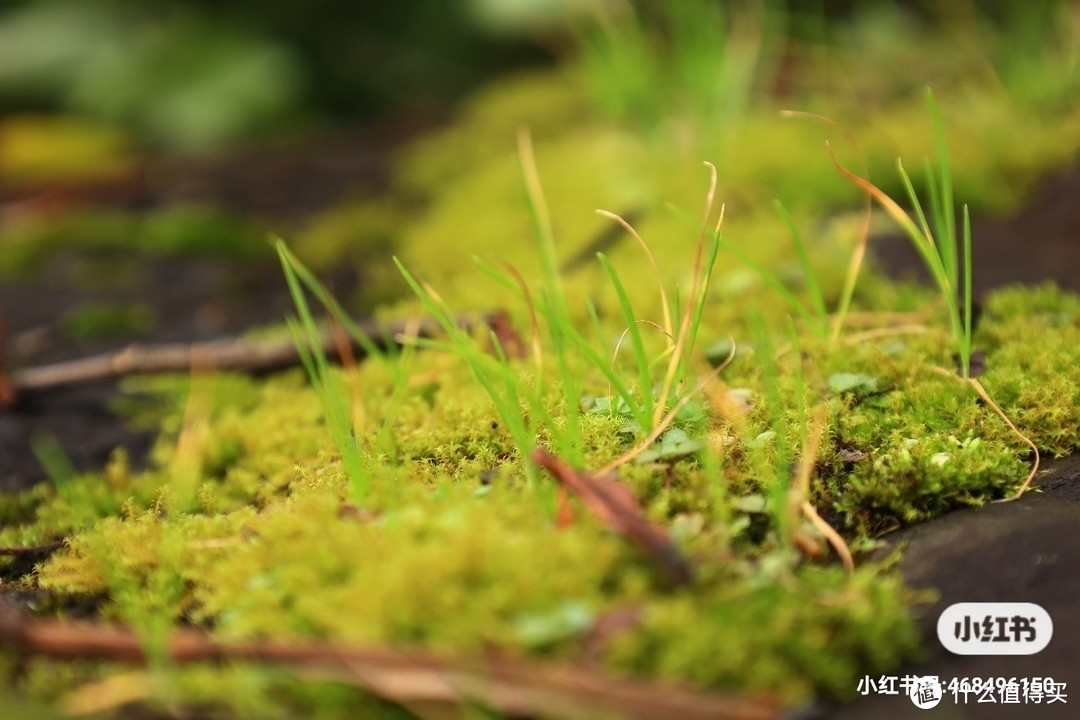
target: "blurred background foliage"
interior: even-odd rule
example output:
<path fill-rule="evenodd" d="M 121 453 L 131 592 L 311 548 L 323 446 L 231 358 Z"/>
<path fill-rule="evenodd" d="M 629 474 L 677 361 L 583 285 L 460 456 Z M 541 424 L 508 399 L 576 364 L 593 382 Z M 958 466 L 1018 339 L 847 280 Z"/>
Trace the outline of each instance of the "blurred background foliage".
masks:
<path fill-rule="evenodd" d="M 896 3 L 831 0 L 792 3 L 629 0 L 411 0 L 405 3 L 355 3 L 344 0 L 236 0 L 226 3 L 201 0 L 9 0 L 0 7 L 0 113 L 60 112 L 124 127 L 140 140 L 182 150 L 202 150 L 267 132 L 360 121 L 395 114 L 445 115 L 447 107 L 480 81 L 522 67 L 580 55 L 588 76 L 591 95 L 603 111 L 642 122 L 683 110 L 729 116 L 742 112 L 730 99 L 746 97 L 739 87 L 777 77 L 779 65 L 838 39 L 836 23 L 855 11 L 880 17 L 849 34 L 848 50 L 858 52 L 859 43 L 881 43 L 898 24 L 923 24 L 927 34 L 951 26 L 951 43 L 978 43 L 988 50 L 983 58 L 1005 84 L 1018 86 L 1030 102 L 1062 100 L 1061 85 L 1076 82 L 1075 66 L 1033 82 L 1031 67 L 1062 47 L 1075 55 L 1075 21 L 1062 1 L 1008 2 L 902 3 L 905 13 L 895 13 Z M 923 82 L 916 64 L 906 74 Z"/>
<path fill-rule="evenodd" d="M 269 130 L 283 130 L 333 121 L 367 119 L 390 110 L 436 111 L 482 77 L 542 56 L 537 47 L 485 30 L 469 3 L 420 0 L 404 3 L 354 3 L 337 0 L 314 0 L 305 3 L 239 0 L 230 3 L 162 0 L 131 2 L 120 0 L 34 0 L 6 3 L 0 14 L 0 109 L 7 111 L 64 111 L 124 125 L 144 139 L 187 150 L 205 148 Z"/>
<path fill-rule="evenodd" d="M 859 196 L 832 168 L 820 142 L 828 134 L 841 160 L 855 168 L 863 161 L 839 134 L 810 122 L 781 120 L 776 111 L 789 107 L 828 115 L 857 135 L 869 174 L 889 192 L 901 192 L 894 166 L 900 154 L 917 170 L 932 144 L 920 91 L 932 84 L 951 126 L 957 185 L 976 211 L 1008 212 L 1019 208 L 1038 179 L 1072 161 L 1080 144 L 1080 10 L 1067 0 L 926 1 L 789 0 L 415 0 L 399 3 L 261 0 L 10 0 L 0 7 L 0 271 L 23 266 L 71 238 L 98 246 L 134 246 L 180 254 L 233 245 L 244 258 L 268 229 L 289 237 L 300 255 L 319 269 L 356 261 L 365 311 L 403 289 L 387 257 L 396 251 L 424 270 L 450 272 L 462 254 L 492 246 L 514 255 L 522 213 L 513 142 L 518 128 L 528 126 L 537 142 L 552 206 L 568 247 L 580 249 L 604 226 L 591 209 L 642 210 L 644 230 L 663 230 L 666 201 L 696 197 L 701 180 L 691 168 L 707 157 L 720 168 L 721 194 L 736 217 L 754 225 L 753 237 L 782 235 L 769 203 L 777 196 L 806 221 L 858 206 Z M 267 140 L 299 139 L 292 157 Z M 160 158 L 193 157 L 194 164 L 163 165 Z M 143 214 L 117 223 L 116 210 Z"/>

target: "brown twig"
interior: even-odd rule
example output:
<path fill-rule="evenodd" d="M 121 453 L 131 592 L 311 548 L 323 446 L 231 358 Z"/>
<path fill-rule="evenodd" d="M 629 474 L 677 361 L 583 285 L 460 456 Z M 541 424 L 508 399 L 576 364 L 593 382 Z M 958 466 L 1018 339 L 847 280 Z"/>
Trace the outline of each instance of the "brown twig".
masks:
<path fill-rule="evenodd" d="M 70 385 L 116 379 L 127 375 L 190 371 L 193 367 L 261 372 L 284 368 L 299 363 L 298 351 L 291 339 L 257 340 L 245 338 L 230 338 L 206 342 L 182 344 L 132 345 L 119 351 L 58 363 L 14 370 L 9 377 L 9 385 L 15 392 L 22 393 Z M 360 323 L 361 329 L 377 344 L 384 347 L 418 323 L 402 322 L 384 325 L 371 321 Z M 320 341 L 325 352 L 335 355 L 339 344 L 331 327 L 320 332 Z M 419 335 L 434 335 L 438 326 L 434 320 L 422 318 L 419 322 Z M 359 354 L 363 349 L 350 337 L 350 348 Z M 485 313 L 479 322 L 489 322 L 490 315 Z M 461 323 L 467 326 L 477 321 L 462 319 Z"/>
<path fill-rule="evenodd" d="M 0 315 L 0 407 L 8 406 L 14 404 L 17 398 L 17 393 L 11 382 L 7 365 L 7 344 L 8 342 L 6 320 Z"/>
<path fill-rule="evenodd" d="M 765 699 L 737 699 L 709 692 L 696 692 L 677 686 L 646 681 L 615 678 L 580 666 L 545 666 L 505 656 L 487 659 L 445 659 L 420 651 L 400 651 L 382 647 L 344 647 L 324 643 L 288 644 L 277 642 L 218 643 L 196 630 L 179 630 L 168 641 L 169 654 L 175 663 L 239 661 L 295 665 L 337 671 L 345 679 L 391 702 L 432 704 L 454 707 L 464 702 L 479 702 L 507 715 L 557 717 L 575 720 L 599 717 L 670 720 L 768 720 L 777 717 L 778 703 Z M 95 659 L 144 664 L 146 656 L 138 639 L 127 631 L 86 624 L 32 620 L 12 611 L 0 611 L 0 644 L 27 655 L 44 656 L 60 660 Z"/>
<path fill-rule="evenodd" d="M 545 469 L 565 488 L 579 497 L 590 510 L 604 523 L 636 544 L 654 560 L 671 583 L 676 586 L 690 584 L 693 580 L 693 569 L 677 548 L 666 531 L 646 518 L 632 492 L 624 485 L 612 478 L 588 473 L 574 468 L 543 450 L 533 450 L 532 460 Z"/>
<path fill-rule="evenodd" d="M 51 553 L 64 546 L 64 541 L 56 541 L 35 546 L 24 546 L 0 547 L 0 556 L 15 557 L 32 557 Z"/>

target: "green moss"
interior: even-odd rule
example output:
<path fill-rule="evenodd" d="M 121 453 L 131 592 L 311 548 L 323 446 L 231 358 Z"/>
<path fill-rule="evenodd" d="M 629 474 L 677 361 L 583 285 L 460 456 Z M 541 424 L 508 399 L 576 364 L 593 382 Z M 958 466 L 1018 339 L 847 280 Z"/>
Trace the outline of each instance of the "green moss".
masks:
<path fill-rule="evenodd" d="M 760 584 L 761 575 L 769 572 L 764 564 L 749 578 L 733 578 L 705 590 L 655 601 L 646 608 L 641 630 L 616 639 L 610 650 L 610 659 L 619 667 L 705 687 L 736 687 L 743 691 L 779 692 L 788 700 L 802 698 L 813 688 L 835 698 L 851 698 L 861 673 L 873 674 L 894 666 L 900 658 L 912 656 L 918 643 L 914 626 L 901 609 L 911 599 L 895 575 L 882 573 L 881 568 L 866 567 L 849 579 L 837 568 L 807 568 L 782 582 L 748 590 L 747 583 Z"/>
<path fill-rule="evenodd" d="M 1034 289 L 1018 288 L 1006 289 L 993 294 L 988 300 L 980 335 L 987 351 L 987 372 L 981 380 L 991 395 L 1018 427 L 1046 454 L 1062 456 L 1080 451 L 1080 369 L 1075 361 L 1076 349 L 1080 343 L 1080 295 L 1065 292 L 1047 283 Z"/>
<path fill-rule="evenodd" d="M 654 570 L 640 553 L 578 509 L 578 520 L 562 530 L 551 527 L 534 491 L 509 474 L 481 477 L 481 470 L 503 467 L 507 460 L 487 405 L 466 382 L 466 372 L 435 352 L 418 357 L 418 375 L 436 370 L 436 390 L 418 388 L 400 415 L 399 466 L 380 470 L 371 507 L 359 515 L 342 509 L 345 483 L 319 418 L 319 404 L 294 373 L 264 384 L 223 374 L 209 385 L 201 416 L 211 429 L 198 465 L 200 514 L 173 514 L 159 498 L 168 497 L 178 454 L 182 454 L 200 390 L 196 382 L 185 402 L 177 392 L 187 379 L 154 381 L 171 399 L 156 468 L 134 476 L 119 464 L 112 472 L 114 497 L 143 495 L 118 515 L 90 521 L 34 575 L 39 586 L 54 593 L 106 600 L 100 611 L 141 629 L 147 642 L 182 617 L 210 629 L 219 639 L 320 637 L 440 648 L 474 654 L 491 644 L 542 656 L 577 657 L 591 620 L 618 606 L 640 604 L 649 620 L 609 660 L 615 668 L 696 682 L 759 688 L 802 698 L 812 687 L 843 686 L 865 662 L 843 658 L 850 646 L 838 644 L 837 667 L 824 666 L 794 685 L 790 672 L 804 673 L 806 657 L 777 664 L 783 641 L 747 630 L 745 621 L 791 606 L 792 619 L 784 628 L 817 638 L 859 636 L 868 630 L 846 622 L 841 601 L 806 606 L 805 593 L 819 593 L 817 580 L 790 594 L 769 581 L 755 588 L 733 580 L 731 560 L 712 554 L 713 538 L 725 532 L 714 520 L 716 478 L 689 459 L 679 460 L 669 490 L 663 466 L 638 465 L 624 472 L 659 523 L 683 516 L 681 538 L 699 558 L 705 581 L 693 594 L 667 599 Z M 661 641 L 670 623 L 687 612 L 719 645 L 740 647 L 764 659 L 740 672 L 724 651 L 719 659 L 688 661 L 701 651 Z M 911 648 L 902 604 L 884 591 L 868 596 L 860 584 L 846 590 L 852 602 L 879 604 L 894 625 L 874 631 L 889 637 L 898 658 Z M 613 417 L 584 414 L 593 444 L 586 455 L 598 462 L 626 447 Z M 377 364 L 364 364 L 359 374 L 369 382 L 367 417 L 377 419 L 385 383 Z M 54 500 L 37 508 L 40 521 L 63 508 Z M 203 688 L 209 697 L 227 698 L 227 682 L 217 689 Z M 89 476 L 85 487 L 105 487 L 105 479 Z M 826 584 L 834 593 L 843 583 L 837 573 Z M 212 451 L 220 442 L 244 451 Z"/>

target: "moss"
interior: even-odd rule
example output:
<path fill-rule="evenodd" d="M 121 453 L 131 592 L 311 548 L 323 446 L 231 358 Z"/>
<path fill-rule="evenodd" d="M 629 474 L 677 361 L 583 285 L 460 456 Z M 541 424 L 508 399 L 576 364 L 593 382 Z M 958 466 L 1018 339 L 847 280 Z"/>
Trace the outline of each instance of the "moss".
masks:
<path fill-rule="evenodd" d="M 937 375 L 932 368 L 948 363 L 948 358 L 926 358 L 931 344 L 919 341 L 894 358 L 872 346 L 845 360 L 843 368 L 869 374 L 883 391 L 861 400 L 853 397 L 835 403 L 835 444 L 861 457 L 830 482 L 836 508 L 848 518 L 848 522 L 865 528 L 880 523 L 884 516 L 910 523 L 936 516 L 958 505 L 979 504 L 1005 495 L 1026 476 L 1023 445 L 993 412 L 983 405 L 973 390 L 956 379 Z"/>
<path fill-rule="evenodd" d="M 781 447 L 800 445 L 800 404 L 828 406 L 828 426 L 812 487 L 813 500 L 823 513 L 858 538 L 894 519 L 910 523 L 1011 492 L 1026 472 L 1023 446 L 965 385 L 932 370 L 951 362 L 939 329 L 866 342 L 836 351 L 811 336 L 800 338 L 802 355 L 782 354 L 776 381 L 786 406 L 773 413 L 761 358 L 746 352 L 724 372 L 725 388 L 739 388 L 748 408 L 738 413 L 720 401 L 683 419 L 678 427 L 706 443 L 705 449 L 624 467 L 620 472 L 654 521 L 669 527 L 702 575 L 694 590 L 668 594 L 644 556 L 577 507 L 570 527 L 555 529 L 543 487 L 531 487 L 522 479 L 517 451 L 461 361 L 434 349 L 414 357 L 401 405 L 392 405 L 396 379 L 383 363 L 369 360 L 343 376 L 343 386 L 361 389 L 353 412 L 358 444 L 380 454 L 370 500 L 364 509 L 345 506 L 346 481 L 324 425 L 319 402 L 297 371 L 262 380 L 227 374 L 132 381 L 128 387 L 157 396 L 155 421 L 163 430 L 150 469 L 134 474 L 120 456 L 106 472 L 81 478 L 69 495 L 42 488 L 10 504 L 8 513 L 24 524 L 4 531 L 6 537 L 42 538 L 73 531 L 67 547 L 36 571 L 35 581 L 55 595 L 101 600 L 100 612 L 137 628 L 149 644 L 181 619 L 205 628 L 221 639 L 326 638 L 439 648 L 454 653 L 477 653 L 491 644 L 539 657 L 579 658 L 590 623 L 619 606 L 640 607 L 642 624 L 615 639 L 604 653 L 608 666 L 619 671 L 712 686 L 781 694 L 792 702 L 816 691 L 843 698 L 862 673 L 884 671 L 915 652 L 907 592 L 881 568 L 867 567 L 847 581 L 839 569 L 799 565 L 784 544 L 773 512 L 747 509 L 754 493 L 767 502 L 775 482 L 786 483 Z M 1008 375 L 1005 364 L 1036 342 L 1062 354 L 1075 339 L 1076 297 L 1048 288 L 1008 291 L 990 299 L 978 339 L 988 350 L 988 388 L 995 382 L 1018 414 L 1032 398 L 1022 394 L 1049 377 L 1050 368 Z M 586 464 L 594 468 L 626 450 L 632 441 L 617 414 L 583 412 Z M 585 391 L 605 393 L 604 378 L 581 366 Z M 208 702 L 228 702 L 228 683 L 204 690 Z M 173 504 L 181 482 L 193 498 L 186 513 Z M 374 437 L 385 422 L 392 427 L 392 446 L 378 446 Z M 840 373 L 869 378 L 857 386 L 829 382 Z M 1004 392 L 1006 379 L 1019 384 L 1016 399 Z M 549 412 L 567 413 L 553 392 Z M 728 308 L 711 303 L 709 312 L 725 318 Z M 796 362 L 802 364 L 803 388 L 796 379 Z M 1045 338 L 1062 333 L 1060 348 Z M 613 338 L 620 328 L 603 318 Z"/>
<path fill-rule="evenodd" d="M 1028 435 L 1043 452 L 1057 457 L 1080 451 L 1080 369 L 1075 361 L 1076 348 L 1080 342 L 1080 295 L 1065 292 L 1048 284 L 1033 289 L 1013 288 L 1000 291 L 989 297 L 979 337 L 985 343 L 987 369 L 982 383 L 1021 431 Z"/>
<path fill-rule="evenodd" d="M 705 683 L 740 684 L 801 696 L 822 682 L 846 683 L 852 665 L 816 674 L 793 686 L 789 672 L 803 661 L 776 664 L 781 643 L 726 623 L 792 605 L 806 606 L 804 594 L 780 592 L 768 581 L 729 610 L 730 560 L 714 554 L 713 538 L 724 533 L 714 518 L 716 477 L 689 459 L 677 461 L 669 490 L 664 469 L 642 464 L 624 472 L 658 522 L 684 517 L 683 541 L 700 559 L 706 579 L 700 595 L 667 600 L 647 559 L 578 509 L 576 522 L 560 530 L 551 526 L 541 495 L 509 474 L 483 480 L 479 470 L 506 465 L 488 407 L 465 382 L 467 373 L 433 352 L 418 358 L 417 374 L 438 369 L 435 391 L 416 391 L 397 419 L 416 433 L 398 435 L 400 466 L 379 470 L 369 515 L 343 511 L 345 483 L 320 422 L 318 402 L 293 373 L 263 384 L 229 375 L 217 375 L 201 411 L 214 446 L 225 438 L 245 450 L 221 456 L 205 449 L 199 457 L 199 514 L 173 514 L 166 501 L 174 467 L 196 400 L 181 401 L 178 389 L 188 380 L 155 380 L 157 387 L 172 398 L 156 467 L 135 476 L 119 465 L 111 473 L 116 498 L 154 488 L 156 495 L 127 503 L 121 515 L 91 521 L 34 575 L 39 586 L 54 593 L 106 599 L 100 611 L 143 630 L 149 638 L 182 618 L 206 627 L 219 639 L 310 637 L 426 646 L 473 654 L 492 644 L 542 656 L 577 657 L 591 620 L 620 605 L 641 604 L 649 618 L 634 648 L 610 655 L 614 667 Z M 725 661 L 685 664 L 696 651 L 659 642 L 656 636 L 684 602 L 717 643 L 739 646 L 768 658 L 741 673 Z M 862 633 L 845 624 L 842 606 L 825 604 L 796 613 L 790 626 L 815 637 Z M 611 416 L 583 415 L 594 442 L 587 454 L 598 462 L 626 446 Z M 369 382 L 368 418 L 378 419 L 380 390 L 390 381 L 373 362 L 358 371 Z M 886 631 L 898 655 L 906 652 L 902 605 L 886 611 L 896 624 Z M 883 603 L 884 596 L 866 597 L 861 586 L 848 590 L 852 602 Z M 89 477 L 87 488 L 105 481 Z"/>
<path fill-rule="evenodd" d="M 911 599 L 896 577 L 873 567 L 865 567 L 849 579 L 837 568 L 808 568 L 780 582 L 748 591 L 745 578 L 719 583 L 703 591 L 654 601 L 646 608 L 641 631 L 616 639 L 609 651 L 611 661 L 621 668 L 690 683 L 702 687 L 736 687 L 745 692 L 780 692 L 788 702 L 804 698 L 812 688 L 838 699 L 852 697 L 860 674 L 880 672 L 911 656 L 918 644 L 915 628 L 900 608 Z M 765 566 L 753 568 L 756 577 L 765 572 Z"/>

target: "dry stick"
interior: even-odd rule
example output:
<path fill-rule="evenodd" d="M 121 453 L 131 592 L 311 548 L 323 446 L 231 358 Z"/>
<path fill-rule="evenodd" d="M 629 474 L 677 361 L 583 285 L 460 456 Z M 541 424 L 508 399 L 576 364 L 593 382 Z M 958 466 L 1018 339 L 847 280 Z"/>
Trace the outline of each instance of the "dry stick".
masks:
<path fill-rule="evenodd" d="M 823 404 L 817 408 L 808 432 L 807 446 L 803 448 L 797 478 L 797 484 L 792 490 L 793 505 L 797 506 L 811 523 L 822 535 L 833 548 L 848 574 L 854 573 L 854 561 L 849 547 L 841 535 L 826 521 L 818 513 L 810 501 L 810 482 L 816 460 L 826 428 L 827 420 L 827 406 Z"/>
<path fill-rule="evenodd" d="M 657 564 L 672 585 L 677 586 L 690 584 L 694 578 L 693 568 L 678 550 L 665 529 L 651 522 L 644 516 L 636 498 L 628 487 L 608 476 L 586 472 L 573 467 L 540 448 L 532 452 L 532 460 L 551 474 L 561 485 L 575 494 L 605 524 L 637 545 Z"/>
<path fill-rule="evenodd" d="M 240 661 L 312 666 L 344 673 L 339 679 L 355 684 L 387 700 L 403 704 L 417 702 L 456 706 L 476 700 L 502 713 L 514 716 L 558 716 L 574 720 L 599 717 L 672 720 L 770 720 L 779 716 L 777 701 L 739 699 L 653 682 L 615 678 L 580 666 L 546 666 L 508 657 L 485 659 L 445 659 L 420 651 L 399 651 L 384 647 L 346 647 L 326 643 L 288 644 L 277 642 L 218 643 L 196 630 L 175 631 L 167 645 L 174 663 Z M 143 664 L 146 660 L 141 642 L 130 632 L 88 624 L 32 620 L 12 611 L 0 611 L 0 644 L 24 654 L 64 660 L 96 659 Z"/>
<path fill-rule="evenodd" d="M 15 557 L 34 557 L 51 553 L 64 546 L 64 541 L 56 541 L 35 546 L 22 546 L 0 547 L 0 556 Z"/>
<path fill-rule="evenodd" d="M 10 376 L 10 385 L 17 392 L 33 391 L 70 385 L 115 379 L 126 375 L 189 371 L 194 367 L 209 367 L 219 370 L 269 371 L 295 365 L 299 360 L 298 351 L 291 338 L 256 340 L 244 338 L 230 338 L 199 343 L 183 344 L 133 345 L 119 351 L 75 360 L 16 370 Z M 360 324 L 361 328 L 375 344 L 385 346 L 387 337 L 394 338 L 408 330 L 413 325 L 408 321 L 385 325 L 371 321 Z M 332 327 L 320 332 L 320 342 L 325 352 L 333 354 L 339 347 Z M 438 325 L 434 320 L 427 318 L 419 320 L 419 335 L 431 335 L 437 331 Z M 466 327 L 475 324 L 476 320 L 461 319 L 460 323 Z M 351 348 L 358 351 L 363 349 L 350 337 Z M 490 312 L 481 316 L 481 322 L 487 323 L 491 316 Z"/>
<path fill-rule="evenodd" d="M 902 335 L 926 334 L 929 330 L 928 326 L 916 324 L 904 324 L 870 329 L 850 334 L 844 338 L 844 344 L 851 346 L 857 345 L 868 341 Z"/>

